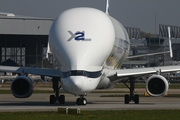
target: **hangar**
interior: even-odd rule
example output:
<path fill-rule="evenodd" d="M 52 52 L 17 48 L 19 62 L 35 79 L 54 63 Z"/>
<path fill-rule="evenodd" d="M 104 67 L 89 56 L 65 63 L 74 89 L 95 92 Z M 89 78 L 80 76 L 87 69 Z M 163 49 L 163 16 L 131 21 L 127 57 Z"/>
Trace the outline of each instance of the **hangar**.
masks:
<path fill-rule="evenodd" d="M 45 54 L 47 45 L 49 29 L 53 21 L 53 19 L 46 18 L 30 17 L 15 15 L 11 13 L 0 13 L 0 63 L 4 65 L 16 65 L 20 66 L 39 67 L 43 67 L 43 62 L 41 61 L 45 58 Z"/>

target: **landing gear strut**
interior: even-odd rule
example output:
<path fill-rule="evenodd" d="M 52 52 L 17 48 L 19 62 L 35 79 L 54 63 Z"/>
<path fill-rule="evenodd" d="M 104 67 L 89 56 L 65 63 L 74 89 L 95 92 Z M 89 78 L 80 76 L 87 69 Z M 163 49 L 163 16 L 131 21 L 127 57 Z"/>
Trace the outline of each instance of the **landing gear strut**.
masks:
<path fill-rule="evenodd" d="M 59 102 L 61 104 L 65 104 L 65 96 L 63 95 L 59 95 L 59 89 L 61 88 L 61 84 L 59 87 L 59 78 L 53 78 L 52 81 L 52 86 L 54 90 L 55 94 L 56 95 L 50 95 L 50 104 L 55 104 L 55 102 Z"/>
<path fill-rule="evenodd" d="M 130 94 L 126 94 L 124 97 L 124 102 L 125 104 L 129 104 L 130 101 L 134 101 L 135 104 L 139 104 L 139 95 L 137 94 L 134 95 L 134 91 L 135 85 L 134 87 L 135 78 L 134 77 L 130 77 L 129 80 L 130 84 L 130 88 L 126 83 L 128 81 L 122 82 L 127 86 L 125 87 L 129 88 L 130 92 Z"/>
<path fill-rule="evenodd" d="M 84 96 L 80 96 L 80 98 L 77 98 L 76 103 L 78 105 L 86 105 L 87 103 L 86 97 L 85 99 Z"/>

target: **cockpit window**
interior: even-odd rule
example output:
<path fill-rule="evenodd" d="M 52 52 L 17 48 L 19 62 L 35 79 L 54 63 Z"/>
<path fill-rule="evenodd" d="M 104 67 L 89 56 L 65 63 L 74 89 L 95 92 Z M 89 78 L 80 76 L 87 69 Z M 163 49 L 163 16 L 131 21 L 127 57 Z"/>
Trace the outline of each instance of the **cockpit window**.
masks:
<path fill-rule="evenodd" d="M 83 76 L 91 78 L 96 78 L 100 77 L 102 73 L 100 72 L 102 71 L 91 72 L 80 70 L 71 70 L 73 71 L 65 72 L 61 72 L 61 77 L 64 78 L 72 76 Z"/>
<path fill-rule="evenodd" d="M 71 76 L 83 76 L 83 71 L 73 70 L 71 72 Z"/>
<path fill-rule="evenodd" d="M 96 78 L 100 76 L 101 75 L 101 71 L 93 72 L 84 71 L 84 75 L 91 78 Z"/>

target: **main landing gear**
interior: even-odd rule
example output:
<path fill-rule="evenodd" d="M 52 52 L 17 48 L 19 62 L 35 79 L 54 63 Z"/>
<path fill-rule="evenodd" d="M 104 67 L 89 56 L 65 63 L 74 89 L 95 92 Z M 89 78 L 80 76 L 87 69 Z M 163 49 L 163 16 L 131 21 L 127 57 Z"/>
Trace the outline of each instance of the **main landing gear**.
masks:
<path fill-rule="evenodd" d="M 56 95 L 50 95 L 50 99 L 48 100 L 50 100 L 50 104 L 55 104 L 55 102 L 59 102 L 61 104 L 65 104 L 65 96 L 63 95 L 59 95 L 59 88 L 60 90 L 61 86 L 59 86 L 59 78 L 53 78 L 52 81 L 52 86 L 54 90 L 55 94 Z"/>
<path fill-rule="evenodd" d="M 80 96 L 80 98 L 77 98 L 76 103 L 78 105 L 86 105 L 87 103 L 86 97 L 85 99 L 84 96 Z"/>
<path fill-rule="evenodd" d="M 134 87 L 135 79 L 134 77 L 130 77 L 129 80 L 130 84 L 130 88 L 126 83 L 128 81 L 123 82 L 127 87 L 128 89 L 129 87 L 130 93 L 131 94 L 126 94 L 124 97 L 124 102 L 125 104 L 129 104 L 130 101 L 134 101 L 135 104 L 139 104 L 139 95 L 137 94 L 134 95 L 134 91 L 135 85 Z"/>

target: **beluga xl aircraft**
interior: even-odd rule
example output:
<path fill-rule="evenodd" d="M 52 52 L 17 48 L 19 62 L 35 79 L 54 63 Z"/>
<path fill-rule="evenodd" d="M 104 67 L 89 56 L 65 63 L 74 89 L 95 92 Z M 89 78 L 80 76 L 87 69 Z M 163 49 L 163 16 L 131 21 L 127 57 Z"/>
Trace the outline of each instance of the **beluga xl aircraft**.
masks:
<path fill-rule="evenodd" d="M 61 66 L 60 69 L 51 69 L 20 67 L 0 66 L 0 71 L 9 72 L 20 74 L 16 78 L 12 80 L 11 86 L 11 90 L 13 95 L 18 98 L 26 98 L 31 96 L 33 92 L 33 84 L 32 80 L 28 76 L 28 74 L 32 74 L 52 77 L 52 84 L 55 94 L 50 96 L 50 103 L 54 105 L 55 101 L 65 105 L 65 96 L 59 93 L 59 89 L 62 88 L 68 93 L 78 96 L 80 96 L 76 101 L 76 105 L 86 105 L 87 103 L 85 96 L 89 93 L 96 89 L 106 89 L 111 87 L 115 82 L 123 80 L 130 80 L 130 84 L 129 88 L 131 93 L 124 96 L 124 103 L 127 104 L 132 101 L 136 104 L 140 103 L 139 102 L 139 95 L 134 94 L 134 90 L 135 78 L 141 76 L 147 75 L 151 75 L 146 81 L 146 89 L 149 95 L 154 96 L 162 96 L 166 94 L 168 90 L 169 85 L 167 79 L 160 74 L 164 72 L 169 72 L 176 71 L 180 70 L 180 66 L 169 66 L 149 68 L 127 69 L 120 69 L 122 64 L 128 57 L 130 45 L 129 37 L 125 29 L 122 24 L 115 19 L 109 15 L 109 0 L 107 0 L 106 7 L 106 12 L 101 11 L 97 9 L 84 7 L 70 9 L 63 12 L 55 19 L 50 29 L 48 45 L 47 54 L 52 53 L 56 58 L 59 62 Z M 170 48 L 169 52 L 172 58 L 171 42 L 170 39 L 170 29 L 168 29 L 169 34 Z"/>

